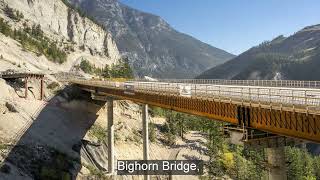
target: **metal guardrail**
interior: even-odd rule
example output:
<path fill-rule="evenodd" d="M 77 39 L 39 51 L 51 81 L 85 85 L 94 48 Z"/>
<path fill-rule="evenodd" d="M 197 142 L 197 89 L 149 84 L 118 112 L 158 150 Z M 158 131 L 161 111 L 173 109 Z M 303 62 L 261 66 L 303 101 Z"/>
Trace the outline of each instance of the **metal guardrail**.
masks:
<path fill-rule="evenodd" d="M 288 80 L 235 80 L 215 79 L 161 79 L 160 82 L 180 83 L 197 84 L 206 84 L 227 85 L 232 85 L 253 86 L 258 86 L 277 87 L 283 87 L 304 88 L 319 88 L 320 90 L 320 81 L 308 81 Z M 133 80 L 136 81 L 147 81 L 145 80 Z"/>
<path fill-rule="evenodd" d="M 120 89 L 126 91 L 126 87 L 129 85 L 134 87 L 134 91 L 152 94 L 157 94 L 175 96 L 189 96 L 181 93 L 181 90 L 185 88 L 190 92 L 190 98 L 195 98 L 207 100 L 238 102 L 262 105 L 285 107 L 289 107 L 293 109 L 300 109 L 304 110 L 308 113 L 310 110 L 320 112 L 320 89 L 313 89 L 308 86 L 308 88 L 276 87 L 251 86 L 239 85 L 227 85 L 204 83 L 206 84 L 192 83 L 188 83 L 190 81 L 171 82 L 166 81 L 164 82 L 141 82 L 137 81 L 119 82 L 75 79 L 69 79 L 68 81 L 72 83 L 101 87 Z M 199 82 L 198 80 L 194 82 Z"/>

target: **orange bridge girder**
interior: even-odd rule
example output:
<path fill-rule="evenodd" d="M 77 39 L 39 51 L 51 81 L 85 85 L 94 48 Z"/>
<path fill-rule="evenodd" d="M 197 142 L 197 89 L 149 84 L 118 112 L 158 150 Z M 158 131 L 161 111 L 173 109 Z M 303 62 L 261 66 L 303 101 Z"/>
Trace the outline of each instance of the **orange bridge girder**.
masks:
<path fill-rule="evenodd" d="M 118 88 L 113 88 L 105 86 L 93 86 L 88 84 L 74 83 L 83 90 L 98 94 L 98 95 L 114 97 L 119 99 L 130 100 L 135 102 L 147 104 L 190 114 L 206 117 L 211 119 L 239 125 L 264 131 L 284 136 L 320 143 L 320 114 L 313 114 L 303 111 L 285 108 L 279 108 L 249 103 L 224 100 L 210 99 L 205 99 L 179 96 L 167 95 L 162 93 L 134 91 L 134 94 L 126 93 L 125 90 Z"/>

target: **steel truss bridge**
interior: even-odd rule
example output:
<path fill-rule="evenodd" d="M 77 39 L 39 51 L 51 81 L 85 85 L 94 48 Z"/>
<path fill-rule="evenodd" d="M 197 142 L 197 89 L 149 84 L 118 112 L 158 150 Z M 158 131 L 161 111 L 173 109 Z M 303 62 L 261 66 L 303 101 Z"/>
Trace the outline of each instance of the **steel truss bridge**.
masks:
<path fill-rule="evenodd" d="M 136 81 L 119 82 L 96 80 L 86 80 L 77 78 L 65 80 L 84 90 L 92 93 L 95 98 L 112 97 L 169 109 L 190 114 L 202 116 L 240 126 L 246 128 L 251 128 L 283 136 L 320 143 L 320 81 L 284 81 L 262 80 L 173 80 L 171 79 L 155 81 L 135 80 Z"/>

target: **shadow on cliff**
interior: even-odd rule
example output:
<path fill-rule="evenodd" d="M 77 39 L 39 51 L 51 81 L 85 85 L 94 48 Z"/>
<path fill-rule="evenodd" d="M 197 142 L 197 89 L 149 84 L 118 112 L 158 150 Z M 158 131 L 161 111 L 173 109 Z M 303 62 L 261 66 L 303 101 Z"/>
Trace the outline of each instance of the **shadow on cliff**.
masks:
<path fill-rule="evenodd" d="M 83 140 L 87 132 L 94 123 L 98 117 L 97 112 L 104 106 L 104 102 L 98 102 L 91 100 L 90 94 L 82 91 L 74 87 L 69 86 L 59 92 L 41 107 L 34 117 L 31 126 L 20 132 L 21 134 L 17 137 L 17 141 L 16 145 L 12 147 L 1 168 L 3 174 L 17 173 L 21 176 L 28 176 L 37 180 L 48 179 L 63 179 L 75 179 L 81 168 L 81 150 L 84 144 L 87 144 Z"/>

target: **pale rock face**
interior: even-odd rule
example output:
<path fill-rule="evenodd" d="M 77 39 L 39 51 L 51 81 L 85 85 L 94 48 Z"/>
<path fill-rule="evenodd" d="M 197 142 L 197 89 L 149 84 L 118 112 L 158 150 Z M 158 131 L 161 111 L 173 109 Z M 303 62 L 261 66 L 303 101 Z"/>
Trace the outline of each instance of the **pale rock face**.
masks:
<path fill-rule="evenodd" d="M 72 44 L 76 50 L 68 55 L 71 57 L 77 56 L 77 59 L 73 59 L 69 58 L 65 65 L 75 64 L 80 58 L 75 54 L 86 54 L 85 58 L 98 66 L 103 66 L 106 64 L 116 63 L 121 57 L 115 42 L 113 40 L 111 34 L 90 20 L 81 16 L 75 11 L 69 8 L 60 0 L 0 0 L 0 7 L 2 8 L 8 4 L 8 6 L 23 13 L 25 19 L 29 25 L 35 24 L 39 24 L 46 35 L 51 38 L 51 39 L 64 44 Z M 18 27 L 20 23 L 13 22 L 2 13 L 1 14 L 2 17 L 9 21 L 12 27 Z M 79 47 L 84 47 L 84 52 L 78 51 Z M 95 62 L 97 58 L 99 62 Z"/>

